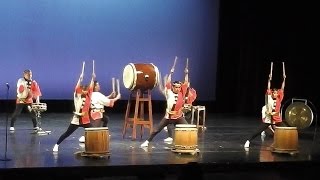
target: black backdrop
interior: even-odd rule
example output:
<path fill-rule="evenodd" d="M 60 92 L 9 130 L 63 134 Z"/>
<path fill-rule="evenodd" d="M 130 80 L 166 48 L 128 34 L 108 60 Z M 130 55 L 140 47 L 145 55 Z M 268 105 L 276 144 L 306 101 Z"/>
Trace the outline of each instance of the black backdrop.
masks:
<path fill-rule="evenodd" d="M 319 106 L 319 88 L 317 59 L 315 34 L 313 30 L 316 24 L 315 17 L 315 5 L 311 4 L 290 2 L 268 1 L 265 3 L 258 1 L 243 1 L 235 2 L 221 1 L 220 15 L 219 56 L 218 60 L 217 91 L 217 99 L 215 108 L 220 112 L 227 112 L 258 116 L 260 116 L 261 108 L 264 103 L 264 95 L 270 70 L 270 61 L 274 62 L 272 87 L 280 88 L 282 77 L 282 66 L 281 62 L 285 61 L 286 73 L 287 77 L 283 104 L 285 104 L 294 98 L 304 99 L 310 102 L 309 106 L 316 111 Z"/>

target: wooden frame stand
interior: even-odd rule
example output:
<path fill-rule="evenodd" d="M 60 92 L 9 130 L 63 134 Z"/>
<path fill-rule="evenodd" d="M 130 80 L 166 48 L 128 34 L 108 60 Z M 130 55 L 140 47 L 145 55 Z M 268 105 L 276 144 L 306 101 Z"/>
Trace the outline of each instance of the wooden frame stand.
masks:
<path fill-rule="evenodd" d="M 195 113 L 197 113 L 197 118 L 196 116 L 197 123 L 196 121 L 197 128 L 202 128 L 202 130 L 205 130 L 206 128 L 205 124 L 206 116 L 206 110 L 205 106 L 201 106 L 199 105 L 197 106 L 193 106 L 192 109 L 192 113 L 191 124 L 195 123 L 194 122 Z M 200 122 L 200 116 L 202 112 L 202 125 Z"/>
<path fill-rule="evenodd" d="M 140 127 L 140 138 L 142 139 L 144 128 L 148 128 L 150 134 L 152 133 L 153 129 L 152 106 L 151 97 L 151 90 L 141 91 L 139 88 L 138 90 L 132 91 L 128 100 L 126 113 L 125 116 L 125 120 L 122 134 L 123 138 L 125 137 L 127 129 L 132 127 L 132 140 L 136 140 L 137 131 L 137 127 Z M 130 117 L 131 103 L 133 100 L 135 103 L 133 117 Z M 144 104 L 147 104 L 148 118 L 145 119 L 144 108 L 145 108 Z"/>

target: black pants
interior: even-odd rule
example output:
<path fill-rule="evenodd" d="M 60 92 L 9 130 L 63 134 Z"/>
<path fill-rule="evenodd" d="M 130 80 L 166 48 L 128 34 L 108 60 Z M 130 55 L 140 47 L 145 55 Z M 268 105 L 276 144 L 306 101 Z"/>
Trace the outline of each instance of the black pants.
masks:
<path fill-rule="evenodd" d="M 27 104 L 19 103 L 20 104 L 16 104 L 16 106 L 11 118 L 11 127 L 14 127 L 14 124 L 17 119 L 17 118 L 21 113 L 24 108 L 27 111 L 31 118 L 32 119 L 33 127 L 37 127 L 37 122 L 35 113 L 33 111 L 29 111 L 30 108 L 31 110 L 31 104 Z M 29 106 L 29 110 L 28 108 Z"/>
<path fill-rule="evenodd" d="M 260 125 L 248 139 L 250 141 L 254 139 L 261 134 L 261 132 L 265 131 L 266 130 L 267 130 L 270 125 L 274 125 L 282 127 L 286 127 L 288 125 L 284 122 L 280 122 L 282 123 L 272 124 L 268 123 L 264 123 L 260 124 Z"/>
<path fill-rule="evenodd" d="M 108 125 L 109 117 L 104 113 L 103 112 L 103 117 L 100 119 L 92 120 L 91 116 L 90 118 L 91 120 L 90 122 L 92 127 L 107 127 Z"/>
<path fill-rule="evenodd" d="M 172 139 L 173 134 L 173 130 L 176 124 L 188 124 L 188 123 L 185 119 L 184 117 L 181 117 L 177 119 L 169 119 L 163 118 L 158 125 L 158 126 L 152 133 L 148 139 L 149 142 L 151 142 L 156 135 L 166 126 L 167 126 L 168 130 L 168 137 L 171 137 Z"/>
<path fill-rule="evenodd" d="M 62 141 L 68 137 L 76 130 L 80 127 L 87 128 L 91 127 L 91 124 L 79 125 L 72 124 L 70 123 L 67 130 L 60 136 L 56 144 L 58 144 L 59 145 Z"/>

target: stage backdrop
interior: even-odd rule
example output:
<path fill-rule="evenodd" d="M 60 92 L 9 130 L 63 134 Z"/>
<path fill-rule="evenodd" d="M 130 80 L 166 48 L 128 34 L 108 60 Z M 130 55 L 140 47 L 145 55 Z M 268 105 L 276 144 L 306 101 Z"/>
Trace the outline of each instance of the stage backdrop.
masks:
<path fill-rule="evenodd" d="M 21 77 L 24 69 L 32 69 L 34 78 L 40 85 L 43 95 L 42 99 L 55 100 L 67 100 L 73 98 L 73 90 L 81 71 L 83 61 L 86 62 L 84 83 L 88 83 L 92 72 L 92 63 L 94 59 L 96 75 L 102 86 L 103 94 L 108 94 L 112 91 L 111 82 L 112 76 L 120 80 L 120 90 L 122 94 L 122 99 L 127 99 L 130 92 L 123 84 L 123 69 L 130 63 L 153 63 L 159 70 L 162 77 L 169 72 L 176 56 L 178 57 L 173 80 L 182 80 L 187 58 L 189 59 L 189 69 L 191 84 L 198 92 L 198 100 L 211 101 L 215 100 L 215 95 L 219 14 L 219 0 L 86 0 L 56 0 L 52 1 L 46 0 L 33 1 L 23 0 L 1 0 L 0 5 L 0 87 L 1 99 L 6 99 L 7 89 L 6 82 L 10 86 L 8 99 L 14 99 L 16 95 L 16 80 Z M 155 87 L 152 92 L 155 100 L 165 99 Z"/>

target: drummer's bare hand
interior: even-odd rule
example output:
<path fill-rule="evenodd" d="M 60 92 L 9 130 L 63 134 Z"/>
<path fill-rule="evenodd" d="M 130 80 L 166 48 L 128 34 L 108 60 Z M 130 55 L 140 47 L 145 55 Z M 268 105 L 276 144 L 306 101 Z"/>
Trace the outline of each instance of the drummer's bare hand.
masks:
<path fill-rule="evenodd" d="M 83 78 L 84 75 L 81 73 L 79 78 L 82 82 Z"/>
<path fill-rule="evenodd" d="M 112 91 L 114 92 L 111 92 L 109 96 L 110 98 L 114 98 L 116 96 L 116 92 Z"/>
<path fill-rule="evenodd" d="M 184 73 L 185 71 L 185 74 L 188 74 L 188 69 L 185 69 Z"/>
<path fill-rule="evenodd" d="M 173 67 L 170 71 L 171 74 L 174 73 L 174 69 Z"/>

